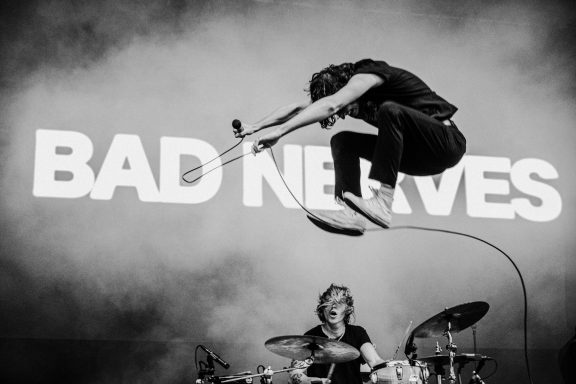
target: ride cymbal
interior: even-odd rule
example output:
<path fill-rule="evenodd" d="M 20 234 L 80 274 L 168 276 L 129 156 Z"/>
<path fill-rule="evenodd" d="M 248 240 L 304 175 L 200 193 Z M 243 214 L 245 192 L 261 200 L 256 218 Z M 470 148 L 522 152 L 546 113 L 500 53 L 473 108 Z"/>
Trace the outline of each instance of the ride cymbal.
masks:
<path fill-rule="evenodd" d="M 447 308 L 443 311 L 427 320 L 414 329 L 412 333 L 414 337 L 424 338 L 442 336 L 448 328 L 450 322 L 450 327 L 449 331 L 453 333 L 461 331 L 476 323 L 489 311 L 489 303 L 478 301 L 476 302 L 466 303 L 451 308 Z"/>

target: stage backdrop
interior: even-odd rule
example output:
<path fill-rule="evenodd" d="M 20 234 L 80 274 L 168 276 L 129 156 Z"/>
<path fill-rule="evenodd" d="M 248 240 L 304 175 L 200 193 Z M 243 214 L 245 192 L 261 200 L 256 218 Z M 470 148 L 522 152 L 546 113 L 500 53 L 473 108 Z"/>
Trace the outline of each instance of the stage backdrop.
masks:
<path fill-rule="evenodd" d="M 0 376 L 36 381 L 127 382 L 188 382 L 195 379 L 194 348 L 203 343 L 233 364 L 228 371 L 218 368 L 217 373 L 254 370 L 259 363 L 279 370 L 290 362 L 265 350 L 264 341 L 278 335 L 300 334 L 319 322 L 314 313 L 318 295 L 332 283 L 348 285 L 356 300 L 356 323 L 365 326 L 383 359 L 391 359 L 410 321 L 416 326 L 447 307 L 482 300 L 491 306 L 476 328 L 477 352 L 497 358 L 500 367 L 489 381 L 529 382 L 523 359 L 523 290 L 513 263 L 493 247 L 470 237 L 441 232 L 397 229 L 370 232 L 357 238 L 329 234 L 313 226 L 282 183 L 269 151 L 239 159 L 188 185 L 180 176 L 236 143 L 230 124 L 235 118 L 252 123 L 279 106 L 307 98 L 305 89 L 312 74 L 327 66 L 372 57 L 417 74 L 437 93 L 460 108 L 453 119 L 467 139 L 467 154 L 459 165 L 437 177 L 402 177 L 396 192 L 392 227 L 415 226 L 461 232 L 490 242 L 511 256 L 523 276 L 528 294 L 528 349 L 536 381 L 561 383 L 556 353 L 575 332 L 575 191 L 574 25 L 573 9 L 560 3 L 465 1 L 106 1 L 97 3 L 68 1 L 28 2 L 3 5 L 0 193 L 0 330 L 2 359 L 8 362 Z M 327 132 L 316 125 L 294 132 L 273 148 L 280 171 L 296 198 L 310 209 L 333 209 L 333 177 L 329 141 L 334 133 L 349 129 L 373 132 L 372 128 L 347 118 Z M 444 349 L 446 338 L 416 339 L 420 356 L 433 355 L 436 342 Z M 453 335 L 460 352 L 474 352 L 471 328 Z M 251 136 L 239 147 L 204 168 L 204 172 L 250 150 Z M 495 365 L 488 363 L 483 373 L 488 375 Z M 284 374 L 273 377 L 276 382 L 286 382 Z"/>

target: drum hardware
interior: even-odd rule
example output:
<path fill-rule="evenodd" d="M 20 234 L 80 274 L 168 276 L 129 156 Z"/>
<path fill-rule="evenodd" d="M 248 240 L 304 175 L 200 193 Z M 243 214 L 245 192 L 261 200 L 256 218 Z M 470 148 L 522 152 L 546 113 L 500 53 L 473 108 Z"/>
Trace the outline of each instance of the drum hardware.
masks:
<path fill-rule="evenodd" d="M 447 323 L 447 328 L 444 334 L 448 339 L 448 344 L 446 345 L 446 349 L 449 353 L 449 373 L 448 380 L 450 384 L 454 384 L 456 381 L 456 377 L 454 369 L 454 356 L 456 355 L 457 347 L 453 342 L 452 336 L 450 331 L 451 329 L 451 323 L 449 320 Z"/>
<path fill-rule="evenodd" d="M 202 361 L 198 362 L 200 368 L 198 372 L 198 377 L 196 381 L 197 384 L 208 382 L 215 383 L 219 383 L 218 377 L 214 376 L 215 370 L 214 359 L 209 353 L 206 358 L 207 362 L 206 363 Z"/>
<path fill-rule="evenodd" d="M 437 355 L 441 354 L 439 353 L 443 351 L 442 350 L 440 346 L 438 341 L 436 341 L 435 354 Z"/>
<path fill-rule="evenodd" d="M 331 363 L 328 375 L 326 382 L 329 383 L 336 363 L 347 362 L 355 359 L 360 356 L 360 352 L 355 348 L 343 342 L 337 341 L 315 336 L 280 336 L 268 340 L 265 344 L 266 348 L 278 355 L 296 360 L 304 361 L 303 366 L 300 365 L 293 367 L 274 370 L 270 367 L 266 368 L 260 365 L 259 369 L 264 368 L 263 372 L 252 374 L 250 370 L 236 374 L 225 376 L 214 376 L 214 360 L 213 353 L 208 353 L 207 359 L 207 363 L 200 362 L 199 376 L 195 383 L 200 384 L 210 383 L 223 384 L 241 381 L 251 384 L 253 378 L 260 377 L 263 384 L 272 384 L 272 378 L 274 374 L 303 369 L 313 363 Z"/>
<path fill-rule="evenodd" d="M 401 361 L 389 360 L 377 365 L 373 369 L 370 379 L 372 384 L 424 384 L 428 383 L 429 373 L 426 363 L 416 360 L 405 360 Z"/>
<path fill-rule="evenodd" d="M 252 378 L 256 375 L 251 375 L 251 371 L 247 371 L 225 376 L 218 376 L 214 375 L 215 371 L 214 361 L 226 369 L 230 368 L 230 364 L 223 360 L 219 355 L 202 345 L 199 345 L 195 348 L 204 350 L 206 353 L 206 362 L 202 361 L 197 362 L 197 364 L 200 368 L 198 371 L 198 377 L 196 380 L 196 384 L 200 384 L 213 383 L 218 384 L 235 381 L 239 381 L 243 380 L 246 384 L 252 384 Z"/>
<path fill-rule="evenodd" d="M 415 337 L 423 338 L 443 336 L 448 339 L 448 344 L 445 346 L 448 353 L 446 362 L 439 359 L 432 359 L 440 356 L 439 354 L 442 350 L 438 342 L 436 342 L 436 347 L 435 356 L 421 359 L 423 361 L 427 361 L 434 364 L 434 369 L 437 381 L 437 384 L 440 384 L 445 373 L 443 366 L 447 364 L 449 368 L 447 381 L 451 384 L 456 383 L 456 373 L 454 369 L 455 360 L 457 363 L 457 345 L 453 342 L 452 333 L 457 333 L 473 325 L 481 319 L 489 310 L 489 304 L 479 301 L 459 305 L 451 308 L 446 308 L 441 312 L 427 320 L 414 329 L 406 343 L 405 352 L 409 359 L 416 359 L 417 355 L 415 353 L 417 348 L 413 341 Z M 458 382 L 461 383 L 461 370 L 464 364 L 460 364 L 458 368 Z M 475 327 L 473 327 L 475 357 L 476 351 Z"/>
<path fill-rule="evenodd" d="M 208 368 L 204 368 L 199 371 L 199 376 L 195 384 L 204 384 L 209 383 L 222 384 L 243 381 L 247 384 L 251 384 L 253 382 L 252 378 L 260 377 L 263 383 L 268 384 L 272 384 L 272 376 L 279 373 L 288 372 L 293 370 L 302 369 L 301 367 L 293 367 L 280 369 L 275 371 L 270 366 L 264 369 L 263 371 L 253 375 L 251 371 L 246 371 L 235 374 L 224 376 L 214 376 L 213 371 Z"/>
<path fill-rule="evenodd" d="M 463 369 L 469 362 L 478 363 L 476 370 L 472 372 L 472 377 L 469 383 L 475 383 L 479 384 L 482 380 L 478 374 L 483 367 L 486 361 L 493 360 L 491 357 L 479 354 L 468 354 L 456 354 L 453 359 L 454 364 L 458 364 L 458 382 L 461 383 L 461 379 L 460 374 Z M 438 354 L 420 358 L 421 361 L 425 362 L 434 367 L 434 372 L 437 377 L 440 376 L 440 380 L 445 373 L 443 366 L 449 365 L 450 356 L 446 355 L 441 355 Z"/>
<path fill-rule="evenodd" d="M 434 371 L 436 378 L 436 382 L 437 384 L 441 383 L 442 379 L 442 378 L 445 374 L 445 372 L 442 364 L 438 365 L 439 364 L 435 364 L 434 367 Z M 439 353 L 443 351 L 442 350 L 438 341 L 436 341 L 435 354 L 437 356 L 441 354 Z"/>
<path fill-rule="evenodd" d="M 478 325 L 474 324 L 471 326 L 473 337 L 473 353 L 476 354 L 477 354 L 477 345 L 476 332 L 477 326 Z M 477 365 L 475 360 L 474 363 L 474 371 L 476 371 Z"/>
<path fill-rule="evenodd" d="M 455 355 L 453 359 L 455 364 L 460 364 L 465 365 L 471 362 L 480 362 L 489 360 L 493 359 L 489 357 L 484 355 L 478 354 L 474 354 L 464 353 Z M 437 354 L 433 355 L 419 358 L 420 361 L 423 361 L 432 365 L 445 365 L 449 364 L 449 355 L 444 355 Z"/>
<path fill-rule="evenodd" d="M 272 381 L 272 376 L 279 373 L 288 372 L 294 370 L 301 369 L 297 367 L 284 368 L 279 370 L 272 370 L 270 366 L 261 373 L 246 375 L 239 376 L 225 379 L 223 381 L 221 376 L 219 383 L 223 384 L 224 383 L 230 383 L 238 381 L 250 379 L 258 377 L 264 378 L 265 382 L 270 384 Z"/>
<path fill-rule="evenodd" d="M 253 374 L 252 373 L 251 371 L 244 371 L 242 372 L 241 372 L 233 374 L 226 376 L 221 376 L 221 378 L 229 378 L 241 376 Z"/>
<path fill-rule="evenodd" d="M 227 381 L 231 379 L 240 380 L 245 380 L 243 381 L 247 384 L 251 384 L 253 382 L 252 377 L 253 379 L 252 372 L 250 371 L 243 371 L 245 372 L 240 372 L 235 374 L 224 376 L 220 376 L 219 378 L 220 383 Z"/>

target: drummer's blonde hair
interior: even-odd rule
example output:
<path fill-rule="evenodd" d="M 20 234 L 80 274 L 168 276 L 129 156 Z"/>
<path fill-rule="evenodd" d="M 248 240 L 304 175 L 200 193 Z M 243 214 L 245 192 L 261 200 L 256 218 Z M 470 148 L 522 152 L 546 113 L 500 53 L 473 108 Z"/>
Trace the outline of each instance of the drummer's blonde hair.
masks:
<path fill-rule="evenodd" d="M 318 302 L 316 309 L 316 314 L 322 323 L 326 322 L 326 319 L 324 315 L 324 307 L 332 302 L 344 303 L 347 306 L 345 314 L 344 321 L 346 324 L 350 324 L 350 318 L 355 316 L 354 309 L 354 301 L 349 287 L 336 285 L 332 283 L 326 291 L 319 295 Z"/>

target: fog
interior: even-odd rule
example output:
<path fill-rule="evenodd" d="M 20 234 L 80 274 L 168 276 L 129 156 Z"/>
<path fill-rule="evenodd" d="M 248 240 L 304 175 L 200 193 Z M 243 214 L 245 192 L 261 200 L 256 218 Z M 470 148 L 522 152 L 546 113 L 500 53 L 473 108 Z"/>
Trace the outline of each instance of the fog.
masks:
<path fill-rule="evenodd" d="M 205 140 L 220 151 L 235 143 L 230 127 L 232 118 L 253 122 L 277 107 L 306 97 L 304 89 L 311 74 L 328 65 L 370 57 L 412 71 L 425 80 L 433 90 L 459 107 L 455 120 L 468 139 L 468 155 L 541 158 L 557 166 L 561 177 L 553 185 L 561 191 L 564 207 L 562 217 L 544 226 L 517 220 L 472 220 L 464 215 L 461 195 L 453 217 L 433 218 L 422 212 L 396 218 L 396 223 L 454 228 L 491 240 L 509 250 L 528 280 L 534 348 L 556 347 L 573 327 L 566 309 L 574 264 L 567 261 L 574 254 L 573 217 L 574 185 L 566 165 L 574 163 L 574 59 L 572 15 L 564 5 L 547 6 L 518 2 L 464 2 L 366 1 L 296 2 L 272 1 L 179 1 L 31 2 L 13 11 L 3 29 L 0 209 L 3 337 L 18 337 L 178 341 L 220 343 L 238 370 L 251 369 L 263 360 L 286 364 L 263 349 L 263 342 L 270 337 L 303 332 L 315 324 L 316 298 L 332 282 L 349 285 L 357 300 L 357 323 L 367 327 L 383 356 L 391 355 L 410 320 L 416 325 L 447 307 L 477 300 L 490 302 L 491 310 L 478 327 L 483 344 L 493 347 L 518 347 L 521 343 L 522 292 L 515 271 L 502 255 L 488 246 L 459 236 L 405 231 L 378 232 L 356 240 L 327 234 L 310 225 L 301 211 L 283 208 L 268 190 L 262 209 L 241 206 L 242 171 L 239 162 L 226 166 L 222 185 L 215 199 L 196 205 L 142 203 L 133 188 L 117 188 L 112 200 L 37 198 L 32 195 L 35 137 L 37 129 L 78 131 L 88 136 L 95 147 L 89 164 L 97 175 L 115 134 L 138 134 L 157 182 L 159 180 L 160 137 L 192 137 Z M 330 133 L 311 126 L 284 139 L 282 143 L 328 145 Z M 168 371 L 181 364 L 186 353 L 178 349 L 162 356 L 154 372 L 160 380 L 169 379 Z M 366 129 L 347 120 L 341 127 Z M 470 348 L 470 335 L 464 335 L 460 343 Z"/>

